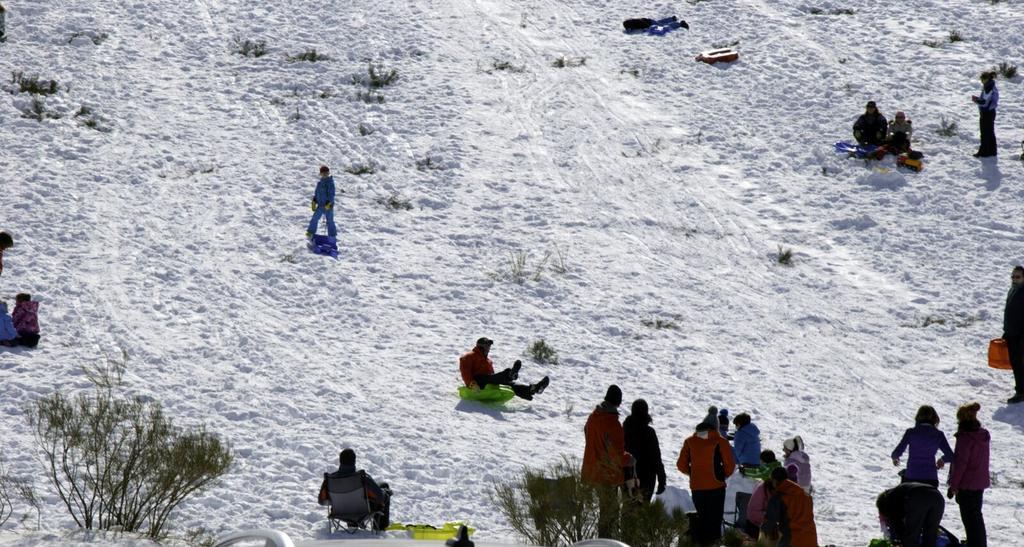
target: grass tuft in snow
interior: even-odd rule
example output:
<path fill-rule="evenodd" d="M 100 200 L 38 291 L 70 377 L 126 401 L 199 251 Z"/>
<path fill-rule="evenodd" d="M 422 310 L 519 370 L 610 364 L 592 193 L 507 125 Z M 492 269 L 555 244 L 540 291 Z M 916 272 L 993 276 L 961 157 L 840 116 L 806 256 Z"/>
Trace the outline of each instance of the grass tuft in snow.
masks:
<path fill-rule="evenodd" d="M 86 37 L 95 45 L 100 45 L 109 38 L 109 34 L 103 32 L 80 31 L 72 33 L 67 42 L 68 44 L 72 43 L 76 39 L 82 37 Z"/>
<path fill-rule="evenodd" d="M 398 78 L 398 73 L 396 69 L 387 69 L 381 66 L 375 66 L 372 62 L 368 64 L 368 87 L 376 89 L 388 86 L 394 83 Z"/>
<path fill-rule="evenodd" d="M 98 118 L 89 106 L 82 105 L 79 110 L 74 116 L 82 125 L 92 129 L 100 130 Z"/>
<path fill-rule="evenodd" d="M 778 251 L 776 259 L 778 263 L 787 266 L 791 266 L 793 258 L 793 250 L 790 248 L 785 248 L 781 245 L 778 245 Z"/>
<path fill-rule="evenodd" d="M 373 134 L 375 130 L 372 125 L 365 123 L 359 123 L 357 127 L 358 132 L 362 136 L 367 136 Z"/>
<path fill-rule="evenodd" d="M 397 211 L 404 210 L 412 210 L 413 206 L 410 200 L 401 198 L 397 193 L 391 193 L 388 197 L 379 199 L 379 202 L 388 209 Z"/>
<path fill-rule="evenodd" d="M 957 30 L 951 30 L 948 34 L 948 41 L 951 43 L 961 42 L 965 40 L 961 32 Z"/>
<path fill-rule="evenodd" d="M 680 327 L 672 320 L 668 319 L 655 318 L 657 319 L 645 319 L 641 320 L 641 324 L 648 328 L 652 328 L 656 330 L 668 329 L 672 330 L 676 330 Z"/>
<path fill-rule="evenodd" d="M 263 40 L 257 40 L 243 39 L 239 37 L 233 38 L 235 54 L 236 53 L 246 57 L 260 58 L 266 54 L 266 42 Z"/>
<path fill-rule="evenodd" d="M 847 8 L 821 9 L 823 8 L 812 7 L 807 12 L 813 15 L 854 15 L 855 13 L 854 9 Z"/>
<path fill-rule="evenodd" d="M 286 59 L 290 62 L 318 62 L 332 59 L 328 56 L 323 54 L 319 54 L 315 48 L 310 48 L 299 54 L 295 55 L 288 55 Z"/>
<path fill-rule="evenodd" d="M 940 118 L 939 129 L 938 127 L 937 132 L 940 136 L 947 137 L 952 137 L 956 135 L 958 131 L 958 127 L 955 121 L 947 120 L 944 116 Z"/>
<path fill-rule="evenodd" d="M 935 48 L 940 48 L 943 44 L 944 43 L 938 40 L 925 40 L 921 43 L 926 46 L 928 47 Z"/>
<path fill-rule="evenodd" d="M 424 158 L 416 160 L 415 163 L 416 168 L 421 171 L 434 170 L 444 170 L 445 166 L 440 163 L 435 161 L 430 155 L 426 155 Z"/>
<path fill-rule="evenodd" d="M 23 110 L 22 116 L 26 118 L 35 120 L 41 122 L 45 119 L 57 119 L 61 118 L 61 114 L 47 109 L 43 98 L 39 97 L 33 97 L 31 102 L 26 109 Z"/>
<path fill-rule="evenodd" d="M 992 71 L 998 72 L 1004 79 L 1013 79 L 1018 73 L 1017 66 L 1005 61 L 999 63 Z"/>
<path fill-rule="evenodd" d="M 525 63 L 524 65 L 515 65 L 509 61 L 505 60 L 494 60 L 492 63 L 492 68 L 484 72 L 491 73 L 498 71 L 503 71 L 515 73 L 524 73 L 526 69 Z"/>
<path fill-rule="evenodd" d="M 557 365 L 559 362 L 557 351 L 552 347 L 543 339 L 538 339 L 527 349 L 527 354 L 532 357 L 534 361 L 540 363 Z"/>
<path fill-rule="evenodd" d="M 586 57 L 568 58 L 564 56 L 560 56 L 552 62 L 552 66 L 556 68 L 579 67 L 584 66 L 586 61 Z"/>
<path fill-rule="evenodd" d="M 56 80 L 41 80 L 38 75 L 26 76 L 20 71 L 12 71 L 12 76 L 11 81 L 17 88 L 19 92 L 40 95 L 51 95 L 57 93 L 59 84 Z"/>
<path fill-rule="evenodd" d="M 366 90 L 367 91 L 360 91 L 355 94 L 355 99 L 366 103 L 373 104 L 381 104 L 385 102 L 385 98 L 383 94 L 378 93 Z"/>
<path fill-rule="evenodd" d="M 377 171 L 376 167 L 372 164 L 368 163 L 364 164 L 360 163 L 356 163 L 349 166 L 345 168 L 345 171 L 350 174 L 359 176 L 364 175 L 373 174 Z"/>

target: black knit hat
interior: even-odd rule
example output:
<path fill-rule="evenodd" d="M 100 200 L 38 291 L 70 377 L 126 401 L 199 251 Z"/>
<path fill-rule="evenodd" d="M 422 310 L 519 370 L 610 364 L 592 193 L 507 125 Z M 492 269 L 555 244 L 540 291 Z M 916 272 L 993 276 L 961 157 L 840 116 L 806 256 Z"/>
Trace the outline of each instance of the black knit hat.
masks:
<path fill-rule="evenodd" d="M 614 406 L 618 406 L 621 404 L 623 396 L 621 389 L 617 385 L 613 384 L 608 387 L 605 397 L 604 396 L 604 401 Z"/>

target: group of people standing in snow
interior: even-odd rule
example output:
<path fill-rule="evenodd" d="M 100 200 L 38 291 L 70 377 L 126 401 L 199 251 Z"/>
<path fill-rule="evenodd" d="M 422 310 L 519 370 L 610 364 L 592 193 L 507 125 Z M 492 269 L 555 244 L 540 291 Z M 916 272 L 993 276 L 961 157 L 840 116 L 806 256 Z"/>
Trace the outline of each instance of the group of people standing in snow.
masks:
<path fill-rule="evenodd" d="M 872 145 L 887 148 L 882 152 L 889 151 L 899 154 L 910 152 L 912 133 L 912 123 L 902 111 L 896 113 L 895 120 L 887 121 L 884 115 L 878 109 L 875 101 L 868 101 L 865 108 L 865 113 L 859 116 L 853 126 L 853 134 L 859 145 Z M 996 84 L 996 71 L 985 71 L 980 76 L 983 91 L 970 99 L 978 106 L 979 112 L 980 143 L 978 151 L 972 155 L 977 158 L 993 157 L 997 155 L 997 146 L 994 127 L 999 98 L 999 93 Z"/>
<path fill-rule="evenodd" d="M 984 490 L 990 486 L 989 459 L 991 435 L 980 424 L 977 414 L 981 407 L 976 401 L 960 406 L 956 413 L 957 427 L 955 448 L 951 448 L 945 435 L 938 427 L 940 420 L 935 408 L 926 405 L 919 408 L 915 416 L 915 427 L 907 429 L 891 455 L 893 464 L 898 467 L 904 452 L 908 452 L 907 466 L 900 474 L 902 483 L 879 494 L 876 503 L 883 529 L 889 538 L 906 546 L 935 547 L 946 502 L 939 489 L 938 470 L 950 465 L 946 496 L 957 501 L 966 535 L 966 543 L 971 547 L 987 547 L 987 535 L 982 511 Z"/>
<path fill-rule="evenodd" d="M 17 346 L 35 347 L 40 339 L 38 323 L 38 302 L 32 300 L 29 293 L 18 293 L 15 298 L 15 306 L 13 311 L 9 312 L 7 302 L 0 300 L 0 346 L 10 347 Z M 0 231 L 0 277 L 3 273 L 3 257 L 4 251 L 14 246 L 14 239 L 7 231 Z"/>
<path fill-rule="evenodd" d="M 706 417 L 683 442 L 676 464 L 677 469 L 688 478 L 691 496 L 696 513 L 691 523 L 691 536 L 697 545 L 714 545 L 722 535 L 727 483 L 738 469 L 745 476 L 762 480 L 748 509 L 754 526 L 744 531 L 756 538 L 783 546 L 818 546 L 811 497 L 810 459 L 803 450 L 803 442 L 799 435 L 782 443 L 786 461 L 780 465 L 772 452 L 761 450 L 760 432 L 747 413 L 737 414 L 731 423 L 736 427 L 734 434 L 729 434 L 728 412 L 712 407 Z M 661 449 L 646 399 L 637 399 L 632 404 L 630 413 L 623 422 L 619 423 L 619 408 L 624 397 L 618 385 L 610 385 L 602 401 L 589 416 L 584 428 L 585 444 L 581 473 L 582 480 L 599 488 L 598 532 L 600 537 L 617 537 L 622 503 L 648 504 L 653 496 L 665 493 L 667 477 L 661 455 Z"/>

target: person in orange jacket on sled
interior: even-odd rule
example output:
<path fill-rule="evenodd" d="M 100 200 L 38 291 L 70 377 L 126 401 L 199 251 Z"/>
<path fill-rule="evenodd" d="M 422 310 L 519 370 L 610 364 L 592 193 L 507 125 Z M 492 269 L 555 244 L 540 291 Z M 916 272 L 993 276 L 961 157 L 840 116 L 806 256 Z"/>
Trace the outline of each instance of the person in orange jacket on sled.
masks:
<path fill-rule="evenodd" d="M 503 385 L 511 387 L 516 396 L 528 400 L 532 400 L 534 396 L 542 393 L 549 383 L 547 375 L 534 385 L 515 384 L 522 364 L 520 360 L 516 360 L 511 368 L 507 368 L 496 374 L 492 362 L 488 355 L 494 341 L 483 336 L 477 340 L 474 348 L 460 357 L 459 362 L 461 376 L 466 386 L 475 389 L 481 389 L 490 384 Z"/>

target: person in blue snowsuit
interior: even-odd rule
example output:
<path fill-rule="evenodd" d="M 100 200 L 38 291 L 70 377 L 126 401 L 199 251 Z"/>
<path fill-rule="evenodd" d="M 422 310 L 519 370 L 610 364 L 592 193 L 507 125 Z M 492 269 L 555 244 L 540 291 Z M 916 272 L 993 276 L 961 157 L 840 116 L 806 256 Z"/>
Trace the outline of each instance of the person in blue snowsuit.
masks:
<path fill-rule="evenodd" d="M 751 418 L 748 413 L 744 412 L 735 416 L 733 423 L 736 427 L 732 445 L 734 459 L 738 466 L 756 468 L 761 464 L 761 450 L 760 433 L 758 427 L 751 422 Z"/>
<path fill-rule="evenodd" d="M 307 238 L 311 238 L 316 234 L 321 216 L 326 216 L 328 234 L 329 238 L 336 238 L 337 232 L 334 217 L 335 183 L 327 166 L 321 166 L 319 170 L 320 177 L 311 204 L 313 215 L 306 232 Z"/>

